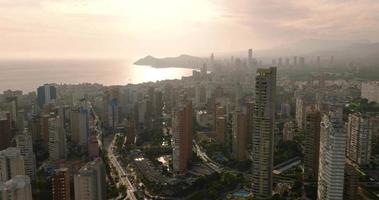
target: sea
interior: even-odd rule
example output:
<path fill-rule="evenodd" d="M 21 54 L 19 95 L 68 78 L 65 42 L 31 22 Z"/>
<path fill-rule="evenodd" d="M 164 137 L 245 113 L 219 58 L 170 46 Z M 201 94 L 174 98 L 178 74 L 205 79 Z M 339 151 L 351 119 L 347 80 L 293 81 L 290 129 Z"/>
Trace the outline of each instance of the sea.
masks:
<path fill-rule="evenodd" d="M 121 60 L 2 60 L 0 63 L 0 93 L 5 90 L 21 90 L 25 92 L 35 91 L 38 86 L 48 83 L 67 84 L 92 83 L 97 83 L 105 85 L 125 85 L 131 83 L 135 84 L 139 83 L 170 79 L 179 79 L 183 76 L 190 76 L 192 73 L 192 69 L 178 68 L 155 68 L 148 66 L 133 65 L 133 61 Z"/>

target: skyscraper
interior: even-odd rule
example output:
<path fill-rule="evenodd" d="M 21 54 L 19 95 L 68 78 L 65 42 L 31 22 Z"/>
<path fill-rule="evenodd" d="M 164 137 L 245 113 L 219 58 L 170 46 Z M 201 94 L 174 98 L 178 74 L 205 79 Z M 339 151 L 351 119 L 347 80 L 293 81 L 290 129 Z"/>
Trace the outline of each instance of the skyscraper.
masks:
<path fill-rule="evenodd" d="M 192 155 L 192 104 L 190 101 L 186 103 L 183 103 L 177 108 L 173 111 L 172 115 L 172 119 L 173 151 L 173 167 L 176 174 L 184 174 L 187 170 L 188 165 L 190 162 Z"/>
<path fill-rule="evenodd" d="M 48 123 L 49 127 L 49 141 L 48 145 L 49 157 L 50 161 L 56 161 L 60 159 L 65 159 L 67 154 L 66 149 L 67 147 L 66 134 L 65 130 L 61 125 L 59 116 L 50 118 Z"/>
<path fill-rule="evenodd" d="M 359 165 L 366 165 L 370 163 L 371 151 L 371 146 L 373 126 L 373 120 L 368 114 L 364 113 L 353 113 L 349 115 L 348 119 L 347 134 L 347 157 Z"/>
<path fill-rule="evenodd" d="M 253 55 L 252 49 L 248 49 L 248 58 L 247 63 L 248 61 L 248 67 L 252 67 L 253 65 L 253 57 L 252 53 Z"/>
<path fill-rule="evenodd" d="M 19 149 L 14 147 L 10 147 L 6 149 L 1 151 L 0 152 L 0 182 L 4 182 L 18 175 L 25 175 L 24 160 L 23 156 L 21 154 Z"/>
<path fill-rule="evenodd" d="M 53 200 L 69 200 L 71 199 L 70 188 L 70 175 L 68 169 L 69 168 L 60 168 L 55 170 L 53 175 L 52 178 L 52 186 Z"/>
<path fill-rule="evenodd" d="M 133 119 L 129 119 L 131 120 L 128 120 L 127 125 L 127 135 L 126 144 L 129 145 L 135 144 L 136 131 L 135 122 Z"/>
<path fill-rule="evenodd" d="M 306 66 L 305 65 L 305 58 L 303 57 L 299 57 L 299 65 L 302 67 Z"/>
<path fill-rule="evenodd" d="M 246 159 L 247 144 L 247 126 L 246 121 L 247 123 L 246 115 L 241 112 L 236 112 L 233 114 L 233 118 L 232 139 L 232 156 L 235 160 L 240 161 L 242 161 Z"/>
<path fill-rule="evenodd" d="M 227 124 L 226 112 L 225 107 L 219 106 L 220 105 L 215 105 L 214 117 L 214 121 L 216 133 L 216 138 L 218 141 L 219 142 L 223 144 L 226 142 L 226 122 Z"/>
<path fill-rule="evenodd" d="M 216 122 L 216 139 L 220 144 L 224 144 L 225 143 L 226 131 L 226 118 L 224 117 L 217 117 Z"/>
<path fill-rule="evenodd" d="M 298 128 L 302 129 L 304 128 L 305 116 L 306 113 L 305 108 L 306 107 L 304 98 L 302 97 L 297 97 L 296 100 L 296 111 L 295 115 L 297 127 L 300 127 Z"/>
<path fill-rule="evenodd" d="M 16 136 L 15 139 L 17 147 L 20 151 L 20 152 L 24 159 L 25 169 L 25 174 L 28 175 L 31 180 L 35 180 L 36 172 L 36 159 L 35 155 L 33 151 L 33 145 L 32 140 L 31 133 L 25 130 L 22 134 Z"/>
<path fill-rule="evenodd" d="M 254 115 L 255 103 L 252 101 L 248 102 L 247 101 L 246 105 L 247 129 L 247 142 L 248 148 L 250 148 L 252 144 L 252 139 L 255 129 L 255 122 Z"/>
<path fill-rule="evenodd" d="M 295 56 L 293 58 L 293 64 L 294 66 L 298 65 L 298 58 L 299 57 Z"/>
<path fill-rule="evenodd" d="M 110 126 L 110 127 L 114 129 L 117 125 L 119 120 L 119 114 L 118 110 L 119 108 L 118 103 L 118 99 L 115 99 L 115 98 L 111 100 L 108 105 L 108 123 Z"/>
<path fill-rule="evenodd" d="M 281 58 L 278 58 L 278 66 L 282 66 L 283 64 L 283 58 L 279 57 Z"/>
<path fill-rule="evenodd" d="M 96 135 L 91 135 L 88 140 L 87 150 L 88 154 L 88 157 L 91 159 L 99 157 L 99 145 L 98 140 Z"/>
<path fill-rule="evenodd" d="M 11 131 L 11 124 L 10 113 L 8 112 L 0 112 L 0 150 L 2 150 L 7 148 L 10 146 L 11 138 L 12 138 Z"/>
<path fill-rule="evenodd" d="M 37 88 L 38 104 L 40 108 L 44 108 L 42 107 L 46 104 L 52 103 L 56 100 L 57 96 L 57 91 L 55 86 L 48 84 L 46 84 Z"/>
<path fill-rule="evenodd" d="M 318 174 L 319 158 L 320 136 L 320 132 L 321 114 L 319 111 L 313 110 L 311 111 L 306 113 L 305 131 L 304 140 L 304 176 L 305 180 L 313 182 L 317 182 Z"/>
<path fill-rule="evenodd" d="M 256 83 L 255 90 L 256 94 L 255 117 L 255 131 L 253 134 L 252 155 L 253 159 L 252 168 L 252 189 L 254 196 L 258 199 L 269 199 L 272 195 L 272 184 L 273 182 L 272 178 L 273 160 L 273 148 L 275 124 L 276 91 L 276 70 L 275 66 L 270 68 L 261 68 L 257 70 Z"/>
<path fill-rule="evenodd" d="M 342 109 L 338 109 L 334 111 L 330 111 L 322 117 L 320 135 L 320 151 L 318 179 L 318 190 L 317 195 L 319 200 L 343 199 L 344 177 L 344 172 L 346 156 L 345 157 L 346 143 L 346 134 L 343 123 L 342 118 Z"/>
<path fill-rule="evenodd" d="M 113 87 L 108 90 L 104 92 L 103 103 L 104 101 L 104 114 L 103 118 L 106 123 L 110 128 L 114 129 L 117 125 L 119 121 L 119 104 L 120 94 L 119 87 Z"/>
<path fill-rule="evenodd" d="M 85 146 L 87 144 L 89 136 L 89 127 L 90 109 L 88 106 L 86 101 L 82 101 L 80 106 L 72 109 L 70 113 L 71 128 L 72 140 L 74 142 L 79 145 Z"/>
<path fill-rule="evenodd" d="M 203 85 L 199 83 L 198 85 L 197 83 L 195 90 L 196 106 L 200 107 L 205 105 L 207 99 L 206 98 L 206 87 Z"/>
<path fill-rule="evenodd" d="M 289 58 L 285 58 L 285 65 L 288 66 L 289 66 L 290 62 L 290 59 Z"/>
<path fill-rule="evenodd" d="M 88 163 L 80 169 L 78 174 L 74 176 L 75 199 L 88 200 L 105 200 L 106 198 L 105 184 L 106 184 L 105 175 L 106 177 L 104 164 L 100 158 Z"/>
<path fill-rule="evenodd" d="M 30 179 L 28 176 L 18 175 L 5 182 L 0 182 L 0 199 L 9 200 L 32 200 L 32 193 Z"/>
<path fill-rule="evenodd" d="M 349 159 L 346 159 L 344 185 L 344 194 L 343 199 L 346 200 L 354 200 L 358 199 L 358 194 L 357 196 L 359 184 L 358 186 L 359 178 L 359 173 L 356 168 L 354 163 Z"/>

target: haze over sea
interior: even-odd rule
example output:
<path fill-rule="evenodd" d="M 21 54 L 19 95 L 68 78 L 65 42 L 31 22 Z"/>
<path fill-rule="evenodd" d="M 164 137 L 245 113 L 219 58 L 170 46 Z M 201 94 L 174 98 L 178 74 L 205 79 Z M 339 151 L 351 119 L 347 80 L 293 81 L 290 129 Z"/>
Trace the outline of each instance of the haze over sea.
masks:
<path fill-rule="evenodd" d="M 129 83 L 138 83 L 169 79 L 179 79 L 183 76 L 188 76 L 192 74 L 192 69 L 174 68 L 155 68 L 148 66 L 138 66 L 133 64 L 133 61 L 125 60 L 8 60 L 4 61 L 0 61 L 0 92 L 8 89 L 17 90 L 22 90 L 25 92 L 35 91 L 38 86 L 47 83 L 67 84 L 90 83 L 97 83 L 105 85 L 125 85 Z"/>

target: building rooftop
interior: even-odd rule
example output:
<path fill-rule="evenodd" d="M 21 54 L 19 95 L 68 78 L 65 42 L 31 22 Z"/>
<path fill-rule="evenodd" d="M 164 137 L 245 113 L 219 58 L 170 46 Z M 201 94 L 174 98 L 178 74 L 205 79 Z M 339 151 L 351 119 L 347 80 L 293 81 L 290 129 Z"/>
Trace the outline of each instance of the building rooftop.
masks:
<path fill-rule="evenodd" d="M 22 155 L 20 153 L 20 149 L 19 149 L 15 147 L 10 147 L 1 151 L 0 152 L 0 157 L 4 156 L 9 157 L 14 157 Z"/>

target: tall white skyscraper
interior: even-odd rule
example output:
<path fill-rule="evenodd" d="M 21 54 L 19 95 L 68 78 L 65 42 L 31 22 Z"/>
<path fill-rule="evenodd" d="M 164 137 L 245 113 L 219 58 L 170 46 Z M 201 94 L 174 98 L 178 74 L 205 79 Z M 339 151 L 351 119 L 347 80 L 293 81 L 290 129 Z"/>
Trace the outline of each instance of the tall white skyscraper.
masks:
<path fill-rule="evenodd" d="M 98 158 L 98 159 L 88 163 L 80 169 L 78 174 L 74 176 L 75 199 L 86 200 L 106 200 L 105 181 L 105 168 L 102 160 Z"/>
<path fill-rule="evenodd" d="M 21 154 L 24 158 L 25 170 L 25 174 L 27 175 L 33 180 L 35 179 L 36 171 L 36 160 L 35 155 L 33 151 L 33 147 L 31 133 L 25 130 L 22 134 L 16 136 L 15 139 L 18 150 L 19 148 Z"/>
<path fill-rule="evenodd" d="M 6 149 L 1 151 L 0 152 L 0 182 L 4 182 L 18 175 L 25 175 L 24 160 L 24 159 L 19 149 L 14 147 L 10 147 Z"/>
<path fill-rule="evenodd" d="M 30 179 L 28 176 L 20 175 L 18 175 L 5 182 L 0 182 L 0 199 L 5 200 L 32 200 L 32 193 Z"/>
<path fill-rule="evenodd" d="M 346 133 L 345 131 L 341 113 L 343 109 L 338 109 L 335 111 L 331 111 L 323 116 L 321 123 L 320 138 L 319 170 L 318 177 L 318 200 L 343 200 L 344 176 L 344 171 L 346 158 L 345 154 L 346 146 Z"/>
<path fill-rule="evenodd" d="M 49 134 L 49 140 L 48 144 L 49 158 L 51 161 L 55 161 L 61 159 L 65 159 L 66 157 L 66 134 L 65 130 L 61 125 L 60 121 L 59 116 L 57 116 L 53 118 L 49 118 L 48 126 Z"/>
<path fill-rule="evenodd" d="M 371 151 L 371 145 L 373 130 L 373 118 L 367 114 L 361 113 L 353 113 L 349 114 L 347 131 L 347 157 L 357 164 L 362 165 L 366 165 L 370 163 Z"/>
<path fill-rule="evenodd" d="M 80 145 L 87 145 L 87 144 L 89 137 L 89 124 L 90 112 L 90 108 L 87 101 L 81 101 L 80 106 L 78 107 L 73 108 L 70 113 L 71 127 L 71 132 L 72 136 L 71 137 L 73 142 Z"/>

